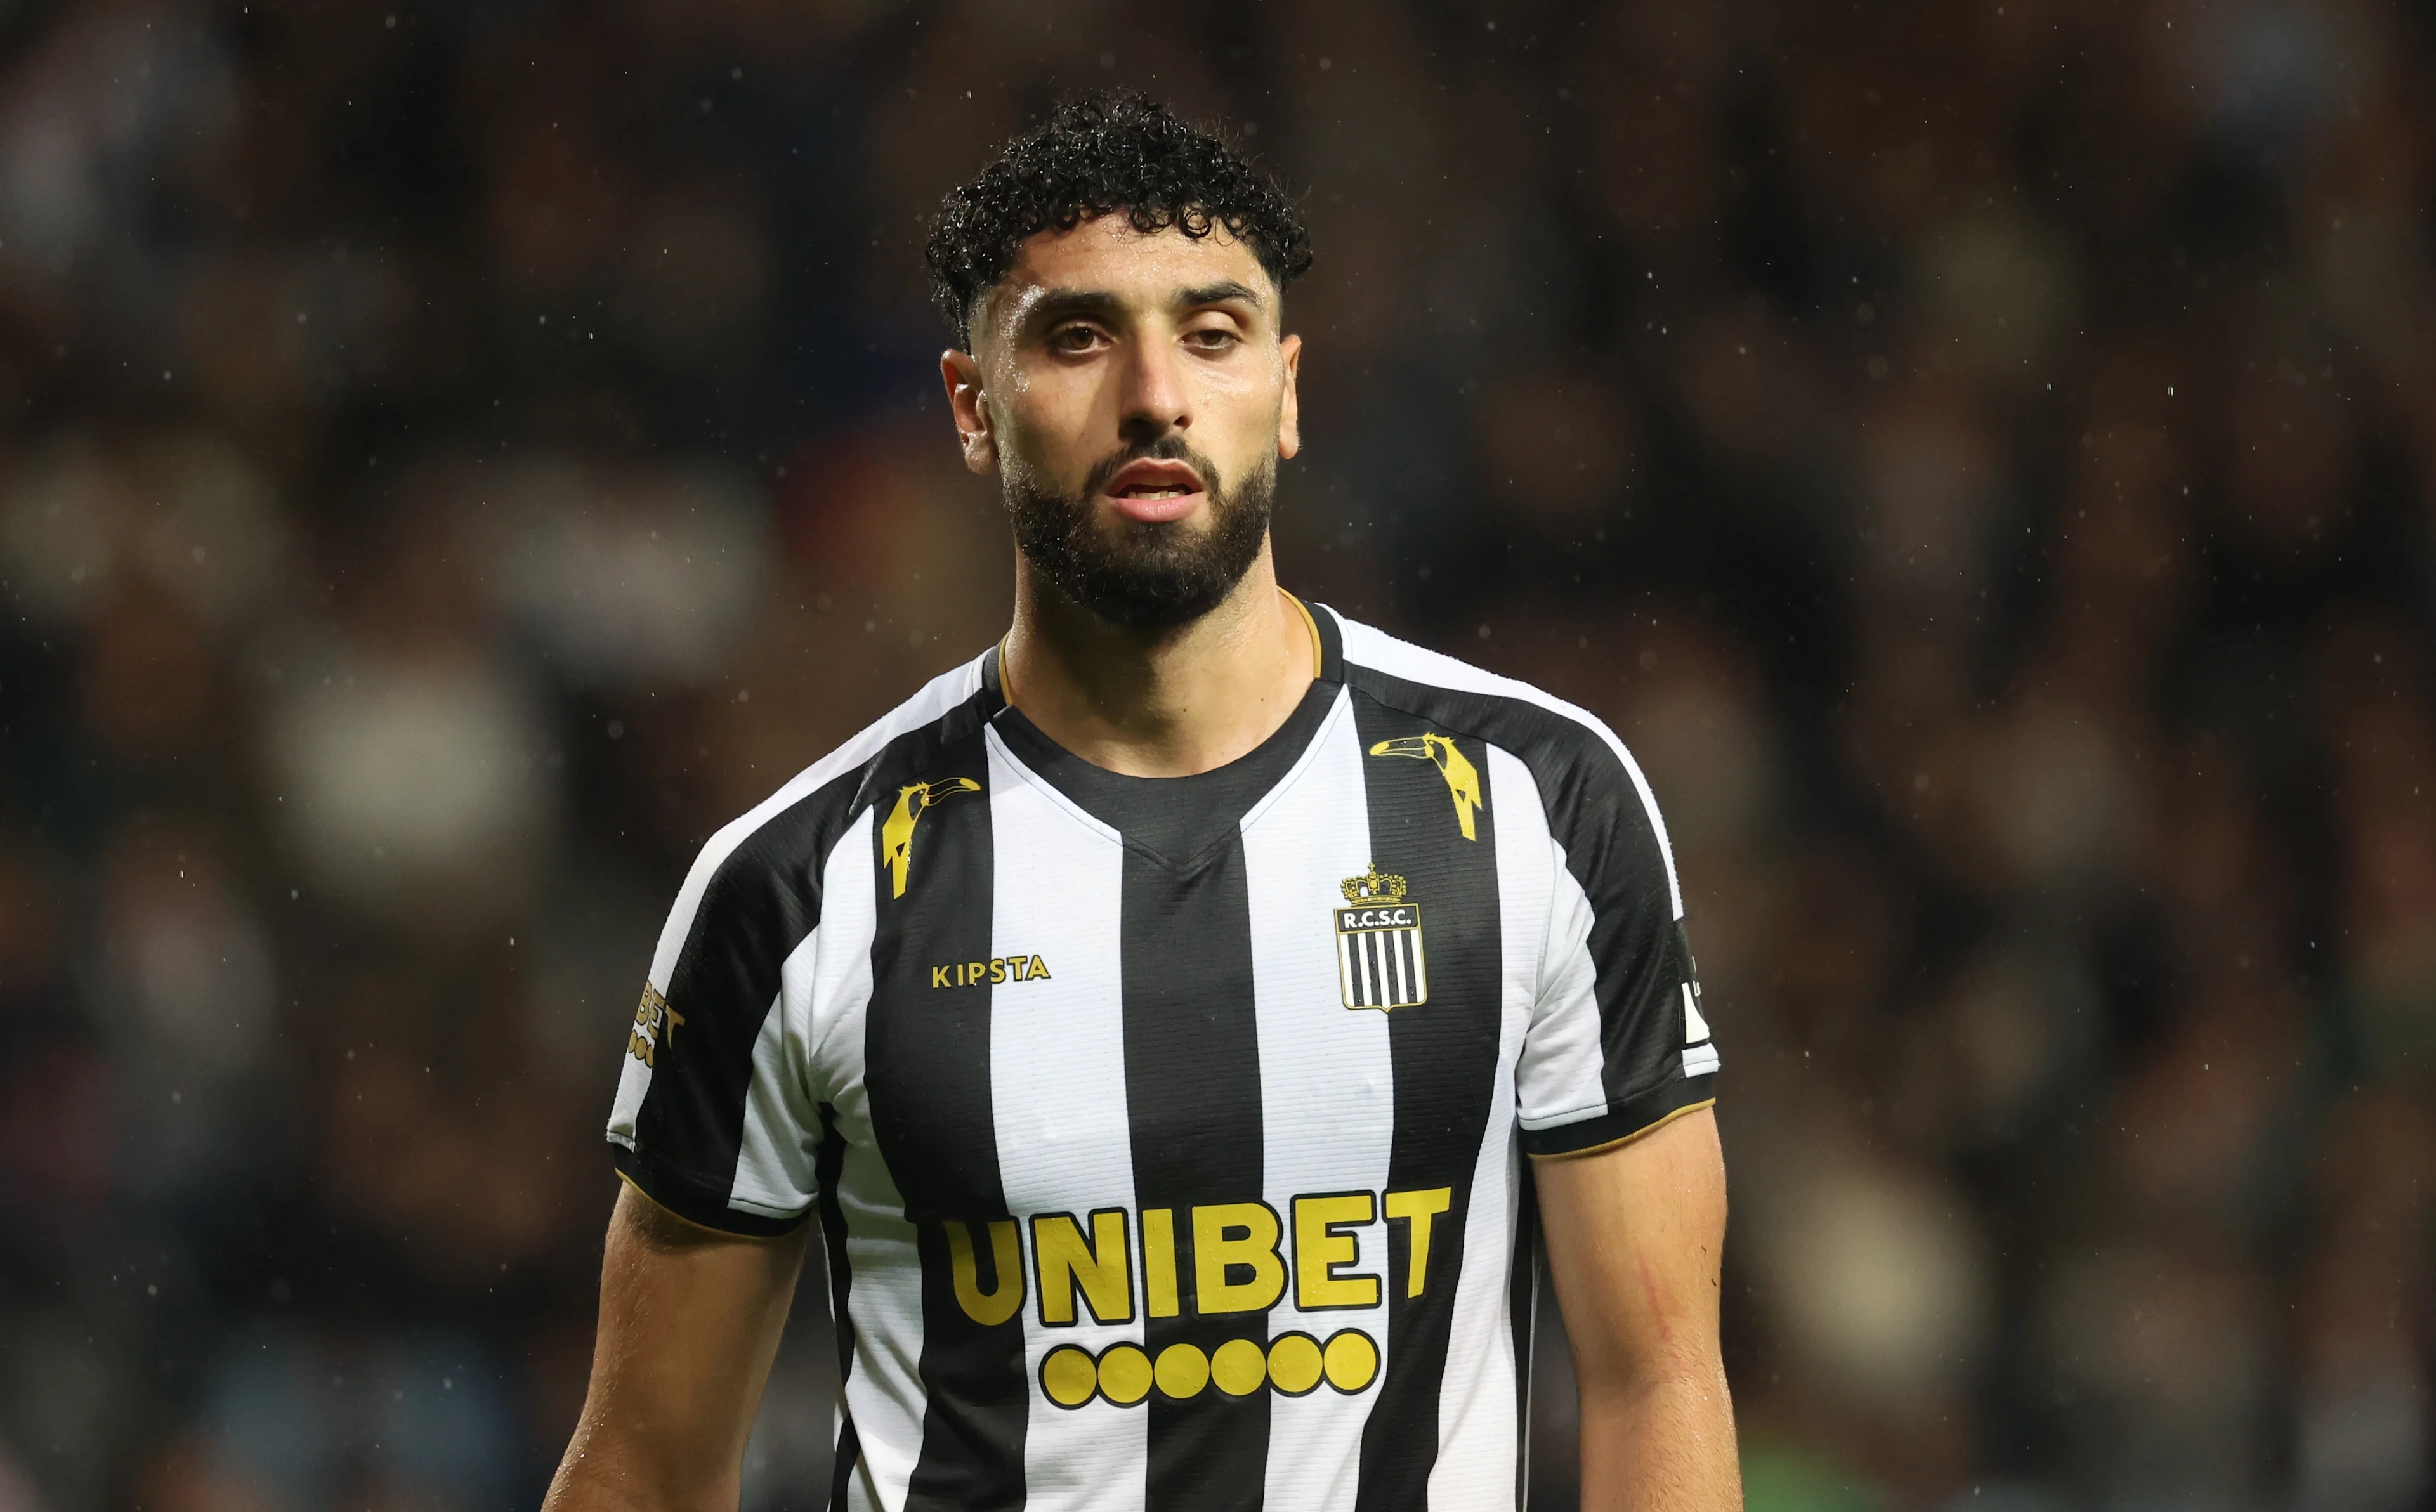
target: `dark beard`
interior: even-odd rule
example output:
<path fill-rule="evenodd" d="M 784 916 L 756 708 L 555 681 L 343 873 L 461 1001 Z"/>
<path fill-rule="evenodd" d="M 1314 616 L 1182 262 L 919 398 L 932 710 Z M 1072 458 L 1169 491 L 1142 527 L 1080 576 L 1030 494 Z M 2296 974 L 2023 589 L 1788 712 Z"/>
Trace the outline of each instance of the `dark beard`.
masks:
<path fill-rule="evenodd" d="M 1037 488 L 1024 471 L 1011 472 L 1003 485 L 1018 547 L 1042 578 L 1063 597 L 1116 626 L 1143 630 L 1172 629 L 1198 619 L 1221 603 L 1243 579 L 1266 538 L 1277 475 L 1273 461 L 1228 490 L 1208 460 L 1192 452 L 1181 437 L 1171 435 L 1151 445 L 1116 454 L 1095 466 L 1077 497 Z M 1119 518 L 1104 530 L 1094 518 L 1093 502 L 1122 466 L 1143 458 L 1184 461 L 1194 469 L 1209 493 L 1209 525 L 1196 531 L 1182 522 L 1149 523 Z"/>

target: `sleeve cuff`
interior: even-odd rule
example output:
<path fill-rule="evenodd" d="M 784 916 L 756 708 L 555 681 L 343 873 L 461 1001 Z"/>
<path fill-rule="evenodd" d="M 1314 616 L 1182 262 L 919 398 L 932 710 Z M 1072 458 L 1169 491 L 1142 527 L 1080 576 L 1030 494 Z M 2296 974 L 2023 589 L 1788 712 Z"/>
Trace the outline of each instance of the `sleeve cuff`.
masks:
<path fill-rule="evenodd" d="M 1676 1079 L 1649 1091 L 1612 1105 L 1606 1114 L 1541 1129 L 1521 1131 L 1525 1154 L 1543 1158 L 1583 1155 L 1627 1143 L 1685 1114 L 1713 1105 L 1715 1100 L 1715 1071 Z"/>
<path fill-rule="evenodd" d="M 721 1233 L 754 1239 L 781 1238 L 801 1226 L 807 1214 L 776 1217 L 736 1209 L 727 1204 L 724 1193 L 711 1193 L 704 1186 L 613 1139 L 610 1143 L 614 1164 L 618 1173 L 645 1197 L 687 1223 Z"/>

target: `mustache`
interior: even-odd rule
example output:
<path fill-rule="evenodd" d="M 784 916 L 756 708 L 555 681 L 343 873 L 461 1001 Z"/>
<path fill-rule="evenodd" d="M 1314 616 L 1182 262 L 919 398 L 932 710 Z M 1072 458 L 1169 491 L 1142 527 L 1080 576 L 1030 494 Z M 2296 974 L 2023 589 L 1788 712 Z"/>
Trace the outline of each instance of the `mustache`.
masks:
<path fill-rule="evenodd" d="M 1103 459 L 1089 471 L 1080 495 L 1087 500 L 1104 492 L 1118 472 L 1134 461 L 1147 460 L 1181 461 L 1193 469 L 1203 485 L 1214 496 L 1224 496 L 1224 489 L 1216 467 L 1205 457 L 1192 449 L 1181 434 L 1171 432 L 1152 442 L 1122 449 Z"/>

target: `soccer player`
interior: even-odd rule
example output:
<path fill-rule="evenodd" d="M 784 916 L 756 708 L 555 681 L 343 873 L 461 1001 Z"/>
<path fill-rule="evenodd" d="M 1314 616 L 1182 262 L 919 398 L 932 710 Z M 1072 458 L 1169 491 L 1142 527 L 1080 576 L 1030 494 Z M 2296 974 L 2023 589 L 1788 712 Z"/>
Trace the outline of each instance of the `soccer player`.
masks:
<path fill-rule="evenodd" d="M 947 200 L 927 255 L 958 338 L 941 371 L 966 462 L 1001 487 L 1018 549 L 1015 622 L 1003 641 L 928 686 L 711 838 L 683 885 L 654 953 L 608 1128 L 623 1190 L 608 1235 L 591 1392 L 550 1495 L 552 1512 L 735 1507 L 743 1449 L 809 1240 L 825 1244 L 844 1378 L 832 1504 L 842 1509 L 1512 1508 L 1520 1497 L 1532 1241 L 1543 1235 L 1579 1374 L 1584 1505 L 1691 1512 L 1739 1506 L 1733 1428 L 1716 1339 L 1724 1173 L 1710 1106 L 1718 1056 L 1702 1019 L 1668 843 L 1647 785 L 1616 738 L 1585 711 L 1298 600 L 1277 585 L 1267 527 L 1279 461 L 1298 450 L 1298 339 L 1284 332 L 1283 291 L 1311 257 L 1292 204 L 1227 146 L 1135 95 L 1065 104 Z"/>

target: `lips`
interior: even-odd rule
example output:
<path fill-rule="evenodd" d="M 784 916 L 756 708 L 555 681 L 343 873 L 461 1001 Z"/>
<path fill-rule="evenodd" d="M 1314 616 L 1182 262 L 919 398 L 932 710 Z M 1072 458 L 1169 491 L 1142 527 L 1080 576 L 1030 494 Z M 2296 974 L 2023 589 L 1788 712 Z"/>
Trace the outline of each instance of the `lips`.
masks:
<path fill-rule="evenodd" d="M 1184 518 L 1202 503 L 1206 491 L 1202 480 L 1192 467 L 1178 461 L 1141 459 L 1126 464 L 1112 477 L 1105 491 L 1122 515 L 1144 523 L 1163 523 Z"/>

